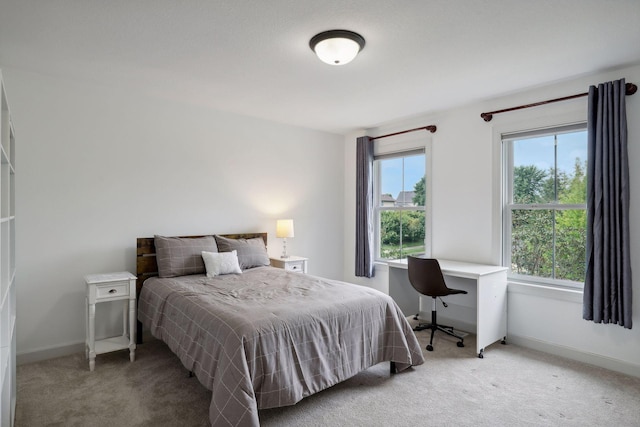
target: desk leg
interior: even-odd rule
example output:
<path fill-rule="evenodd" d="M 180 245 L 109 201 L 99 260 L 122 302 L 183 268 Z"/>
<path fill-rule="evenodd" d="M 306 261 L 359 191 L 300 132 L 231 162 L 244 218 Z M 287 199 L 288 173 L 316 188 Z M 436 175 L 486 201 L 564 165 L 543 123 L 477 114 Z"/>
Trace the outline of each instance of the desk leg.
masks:
<path fill-rule="evenodd" d="M 483 358 L 485 347 L 497 341 L 506 339 L 507 325 L 507 287 L 506 272 L 500 272 L 487 275 L 478 278 L 477 287 L 477 352 L 479 358 Z"/>
<path fill-rule="evenodd" d="M 95 304 L 88 304 L 88 335 L 89 333 L 88 343 L 89 351 L 88 349 L 89 365 L 90 371 L 94 371 L 96 354 L 95 351 Z"/>

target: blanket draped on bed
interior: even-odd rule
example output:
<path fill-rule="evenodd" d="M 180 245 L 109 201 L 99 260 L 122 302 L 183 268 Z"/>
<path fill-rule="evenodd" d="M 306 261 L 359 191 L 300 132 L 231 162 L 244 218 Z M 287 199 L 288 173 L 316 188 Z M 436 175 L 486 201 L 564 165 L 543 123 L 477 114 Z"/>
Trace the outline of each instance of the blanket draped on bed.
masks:
<path fill-rule="evenodd" d="M 210 418 L 212 425 L 259 425 L 258 410 L 295 404 L 305 397 L 334 385 L 380 362 L 393 361 L 399 371 L 424 362 L 421 350 L 413 331 L 394 301 L 388 296 L 370 288 L 287 271 L 270 267 L 246 270 L 243 274 L 212 277 L 197 275 L 167 279 L 151 278 L 146 280 L 139 300 L 138 317 L 154 336 L 164 341 L 179 358 L 186 368 L 194 373 L 202 384 L 212 391 Z"/>

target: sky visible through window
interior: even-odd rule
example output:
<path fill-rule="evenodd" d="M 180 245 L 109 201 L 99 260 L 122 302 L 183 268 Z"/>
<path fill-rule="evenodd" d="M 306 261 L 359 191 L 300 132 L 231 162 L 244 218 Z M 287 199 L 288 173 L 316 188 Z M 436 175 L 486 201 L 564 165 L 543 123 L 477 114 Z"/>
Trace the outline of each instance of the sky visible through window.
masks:
<path fill-rule="evenodd" d="M 519 140 L 514 146 L 514 166 L 533 165 L 542 170 L 547 171 L 554 166 L 554 139 L 552 134 L 548 136 Z M 584 167 L 584 163 L 587 159 L 587 146 L 586 142 L 587 136 L 587 131 L 581 131 L 562 134 L 558 134 L 558 169 L 564 171 L 568 174 L 573 175 L 576 158 L 580 158 L 580 162 Z"/>
<path fill-rule="evenodd" d="M 413 191 L 416 183 L 425 175 L 425 156 L 421 154 L 419 155 L 404 157 L 404 188 L 402 188 L 403 178 L 403 158 L 397 158 L 385 159 L 381 161 L 381 184 L 382 194 L 390 194 L 396 199 L 400 191 Z"/>

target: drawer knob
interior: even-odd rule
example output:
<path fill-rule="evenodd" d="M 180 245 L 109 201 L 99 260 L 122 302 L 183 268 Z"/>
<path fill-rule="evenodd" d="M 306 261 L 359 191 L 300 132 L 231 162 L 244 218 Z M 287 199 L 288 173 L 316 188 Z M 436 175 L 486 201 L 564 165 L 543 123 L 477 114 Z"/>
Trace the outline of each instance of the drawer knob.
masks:
<path fill-rule="evenodd" d="M 111 289 L 110 291 L 109 289 L 109 294 L 112 294 L 117 292 L 117 290 L 115 289 Z"/>

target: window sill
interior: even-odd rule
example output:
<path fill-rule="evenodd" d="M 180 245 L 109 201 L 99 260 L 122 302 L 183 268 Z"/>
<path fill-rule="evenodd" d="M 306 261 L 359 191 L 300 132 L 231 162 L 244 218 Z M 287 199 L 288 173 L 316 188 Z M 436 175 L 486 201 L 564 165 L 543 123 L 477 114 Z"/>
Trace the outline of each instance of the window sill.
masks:
<path fill-rule="evenodd" d="M 580 289 L 572 289 L 557 287 L 546 285 L 535 284 L 513 281 L 508 281 L 508 292 L 553 299 L 582 304 L 583 300 L 583 291 Z"/>
<path fill-rule="evenodd" d="M 379 268 L 383 270 L 381 271 L 387 271 L 388 269 L 388 261 L 386 260 L 375 260 L 374 263 L 374 268 L 377 269 Z"/>

